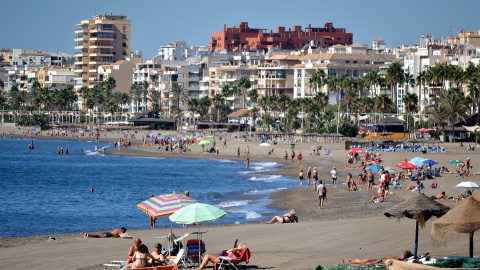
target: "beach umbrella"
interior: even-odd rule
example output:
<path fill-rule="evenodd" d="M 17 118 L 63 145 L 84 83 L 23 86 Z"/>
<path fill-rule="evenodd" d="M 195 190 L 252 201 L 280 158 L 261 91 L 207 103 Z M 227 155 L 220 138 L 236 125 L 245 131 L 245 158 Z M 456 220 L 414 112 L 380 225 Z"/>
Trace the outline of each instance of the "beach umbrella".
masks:
<path fill-rule="evenodd" d="M 209 222 L 217 220 L 222 218 L 226 216 L 227 212 L 215 206 L 207 204 L 201 203 L 196 203 L 185 207 L 179 210 L 173 214 L 169 217 L 170 221 L 174 222 L 178 224 L 188 224 Z M 198 242 L 200 248 L 201 243 L 201 237 L 200 226 L 198 234 L 199 236 Z M 201 257 L 201 247 L 199 250 L 199 261 Z"/>
<path fill-rule="evenodd" d="M 383 167 L 379 165 L 371 165 L 365 168 L 366 171 L 373 170 L 371 171 L 376 172 L 381 171 L 379 170 Z"/>
<path fill-rule="evenodd" d="M 365 127 L 359 127 L 358 129 L 363 131 L 367 131 L 369 129 Z"/>
<path fill-rule="evenodd" d="M 431 235 L 434 238 L 443 238 L 448 232 L 464 233 L 468 233 L 470 237 L 469 252 L 470 257 L 473 257 L 473 240 L 474 232 L 480 229 L 480 192 L 474 195 L 459 201 L 459 203 L 442 217 L 432 224 Z"/>
<path fill-rule="evenodd" d="M 165 136 L 169 136 L 168 135 L 167 133 L 165 133 L 161 135 Z"/>
<path fill-rule="evenodd" d="M 397 171 L 396 168 L 392 167 L 385 167 L 384 170 L 391 172 L 393 172 Z"/>
<path fill-rule="evenodd" d="M 480 188 L 480 186 L 474 182 L 468 181 L 464 181 L 466 182 L 462 182 L 455 186 L 457 188 L 469 188 L 476 189 Z"/>
<path fill-rule="evenodd" d="M 264 155 L 266 151 L 267 146 L 268 147 L 270 147 L 272 146 L 268 143 L 262 143 L 258 146 L 263 147 L 264 147 Z"/>
<path fill-rule="evenodd" d="M 138 204 L 137 208 L 145 212 L 150 216 L 156 218 L 164 216 L 168 216 L 174 213 L 181 208 L 198 202 L 194 199 L 180 194 L 174 193 L 170 194 L 159 195 L 148 199 Z"/>
<path fill-rule="evenodd" d="M 364 152 L 363 150 L 357 147 L 353 148 L 352 148 L 348 151 L 353 153 L 355 154 L 356 153 L 363 154 Z"/>
<path fill-rule="evenodd" d="M 451 164 L 456 163 L 463 163 L 463 161 L 457 159 L 453 159 L 447 162 Z"/>
<path fill-rule="evenodd" d="M 200 145 L 206 145 L 211 144 L 211 142 L 207 140 L 202 140 L 197 144 Z"/>
<path fill-rule="evenodd" d="M 407 169 L 413 169 L 417 168 L 417 166 L 411 163 L 403 161 L 403 162 L 396 164 L 397 167 Z"/>
<path fill-rule="evenodd" d="M 437 161 L 429 159 L 426 159 L 422 161 L 424 165 L 425 164 L 434 165 L 439 164 Z"/>
<path fill-rule="evenodd" d="M 387 210 L 384 214 L 388 217 L 393 217 L 400 218 L 405 217 L 416 220 L 415 242 L 414 251 L 414 256 L 417 257 L 418 241 L 418 230 L 419 224 L 423 227 L 425 226 L 425 222 L 433 216 L 440 217 L 446 213 L 450 208 L 428 197 L 424 194 L 420 192 L 415 192 L 415 194 L 410 198 L 402 202 Z"/>
<path fill-rule="evenodd" d="M 422 157 L 415 157 L 410 160 L 418 160 L 422 161 L 425 159 Z"/>
<path fill-rule="evenodd" d="M 424 165 L 423 160 L 417 160 L 419 159 L 415 160 L 413 159 L 407 162 L 410 163 L 416 166 L 417 167 L 422 167 Z"/>

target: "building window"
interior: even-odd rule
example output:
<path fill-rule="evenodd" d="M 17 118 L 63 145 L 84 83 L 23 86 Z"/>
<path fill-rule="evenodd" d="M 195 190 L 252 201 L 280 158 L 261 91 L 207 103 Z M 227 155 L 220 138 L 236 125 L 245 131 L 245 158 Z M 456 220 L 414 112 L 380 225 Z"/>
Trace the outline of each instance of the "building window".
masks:
<path fill-rule="evenodd" d="M 334 69 L 329 69 L 328 71 L 328 75 L 336 76 L 337 75 L 337 71 Z"/>
<path fill-rule="evenodd" d="M 351 62 L 348 60 L 346 60 L 345 63 L 348 64 Z"/>
<path fill-rule="evenodd" d="M 351 74 L 351 71 L 350 70 L 346 70 L 347 77 L 348 76 L 352 75 Z"/>
<path fill-rule="evenodd" d="M 123 32 L 126 32 L 127 30 L 127 26 L 124 25 L 123 28 Z"/>
<path fill-rule="evenodd" d="M 122 44 L 122 47 L 126 47 L 127 46 L 125 42 Z"/>
<path fill-rule="evenodd" d="M 358 77 L 358 70 L 354 70 L 353 73 L 353 77 Z"/>
<path fill-rule="evenodd" d="M 127 39 L 127 35 L 125 34 L 123 34 L 122 37 L 123 39 Z"/>

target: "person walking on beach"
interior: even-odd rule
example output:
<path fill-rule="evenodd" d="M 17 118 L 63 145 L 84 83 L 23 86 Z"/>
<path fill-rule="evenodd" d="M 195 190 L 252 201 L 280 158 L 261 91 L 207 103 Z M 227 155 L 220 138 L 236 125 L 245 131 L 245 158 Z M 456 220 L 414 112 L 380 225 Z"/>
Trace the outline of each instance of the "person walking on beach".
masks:
<path fill-rule="evenodd" d="M 311 179 L 312 174 L 311 167 L 309 167 L 307 171 L 307 187 L 309 186 Z"/>
<path fill-rule="evenodd" d="M 300 182 L 299 186 L 302 187 L 304 178 L 304 173 L 302 169 L 299 174 L 299 177 L 298 178 Z"/>
<path fill-rule="evenodd" d="M 293 164 L 293 162 L 295 157 L 295 153 L 293 149 L 291 152 L 291 158 Z"/>
<path fill-rule="evenodd" d="M 332 184 L 335 185 L 337 180 L 338 173 L 336 169 L 336 168 L 335 166 L 331 172 L 332 180 Z"/>
<path fill-rule="evenodd" d="M 372 170 L 369 170 L 366 177 L 368 182 L 367 190 L 371 190 L 373 186 L 374 178 L 374 174 L 373 176 Z"/>
<path fill-rule="evenodd" d="M 317 186 L 317 195 L 319 200 L 318 207 L 319 209 L 323 208 L 324 198 L 325 200 L 326 194 L 326 188 L 322 181 L 323 180 L 320 180 L 318 185 Z"/>
<path fill-rule="evenodd" d="M 301 151 L 300 150 L 297 157 L 298 159 L 298 164 L 301 165 L 302 157 Z"/>
<path fill-rule="evenodd" d="M 227 140 L 226 135 L 223 139 L 223 147 L 226 148 L 227 146 Z"/>
<path fill-rule="evenodd" d="M 238 147 L 237 152 L 237 157 L 240 157 L 241 152 L 240 147 Z"/>
<path fill-rule="evenodd" d="M 285 151 L 284 156 L 284 163 L 287 163 L 288 158 L 288 154 L 287 151 Z"/>
<path fill-rule="evenodd" d="M 313 178 L 314 182 L 313 183 L 314 187 L 314 191 L 316 191 L 318 179 L 318 174 L 317 167 L 315 167 L 313 171 Z"/>
<path fill-rule="evenodd" d="M 247 146 L 245 151 L 248 159 L 250 152 L 249 146 Z"/>
<path fill-rule="evenodd" d="M 246 163 L 246 168 L 248 169 L 249 168 L 249 164 L 250 162 L 248 157 L 247 156 Z"/>
<path fill-rule="evenodd" d="M 218 160 L 219 151 L 218 147 L 217 149 L 216 147 L 216 157 Z"/>

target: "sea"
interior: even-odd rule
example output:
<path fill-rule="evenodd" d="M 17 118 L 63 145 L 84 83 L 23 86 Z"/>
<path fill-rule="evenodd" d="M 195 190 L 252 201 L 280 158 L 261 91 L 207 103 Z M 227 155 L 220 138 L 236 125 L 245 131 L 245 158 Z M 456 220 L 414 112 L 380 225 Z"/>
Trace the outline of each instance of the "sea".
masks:
<path fill-rule="evenodd" d="M 280 175 L 266 175 L 258 173 L 274 169 L 280 165 L 274 162 L 252 162 L 247 170 L 244 162 L 221 159 L 182 159 L 154 157 L 130 157 L 110 155 L 95 151 L 96 146 L 100 149 L 105 148 L 107 152 L 114 153 L 118 150 L 108 143 L 85 141 L 38 140 L 10 138 L 0 138 L 0 236 L 13 237 L 105 231 L 121 227 L 140 229 L 149 228 L 149 218 L 144 212 L 136 208 L 137 204 L 147 199 L 152 195 L 179 193 L 189 190 L 192 197 L 200 202 L 214 205 L 226 211 L 227 216 L 219 220 L 201 225 L 231 224 L 264 221 L 279 213 L 274 209 L 268 209 L 271 194 L 280 190 L 296 187 L 299 183 L 293 179 Z M 157 218 L 156 227 L 170 227 L 171 223 L 167 217 Z M 59 148 L 63 148 L 64 155 L 58 155 Z M 35 149 L 28 149 L 32 142 Z M 70 153 L 65 153 L 67 146 Z"/>

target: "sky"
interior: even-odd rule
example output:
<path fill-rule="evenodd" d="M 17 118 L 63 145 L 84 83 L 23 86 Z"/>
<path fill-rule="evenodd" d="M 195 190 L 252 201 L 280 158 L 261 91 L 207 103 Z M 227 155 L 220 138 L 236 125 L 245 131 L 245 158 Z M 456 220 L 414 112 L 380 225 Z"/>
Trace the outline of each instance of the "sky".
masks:
<path fill-rule="evenodd" d="M 309 23 L 314 27 L 323 27 L 325 22 L 332 22 L 335 28 L 346 28 L 348 33 L 353 33 L 353 42 L 371 46 L 373 39 L 383 39 L 388 47 L 395 47 L 401 44 L 414 45 L 418 43 L 421 35 L 431 34 L 435 37 L 457 35 L 459 30 L 473 31 L 480 27 L 480 22 L 477 18 L 480 2 L 476 0 L 451 1 L 441 0 L 405 0 L 399 1 L 377 0 L 338 0 L 334 1 L 314 0 L 292 1 L 282 0 L 204 1 L 186 0 L 182 1 L 146 0 L 18 0 L 14 1 L 2 1 L 0 21 L 0 48 L 13 48 L 36 49 L 47 51 L 62 51 L 75 54 L 74 32 L 81 20 L 92 19 L 95 14 L 103 14 L 126 15 L 132 24 L 131 43 L 131 51 L 143 51 L 145 59 L 149 59 L 156 55 L 159 47 L 173 41 L 186 41 L 188 46 L 199 45 L 207 45 L 213 32 L 222 32 L 224 23 L 229 27 L 238 26 L 239 22 L 248 22 L 250 27 L 276 31 L 276 26 L 285 26 L 287 29 L 299 24 L 304 29 Z"/>

